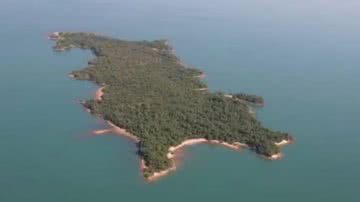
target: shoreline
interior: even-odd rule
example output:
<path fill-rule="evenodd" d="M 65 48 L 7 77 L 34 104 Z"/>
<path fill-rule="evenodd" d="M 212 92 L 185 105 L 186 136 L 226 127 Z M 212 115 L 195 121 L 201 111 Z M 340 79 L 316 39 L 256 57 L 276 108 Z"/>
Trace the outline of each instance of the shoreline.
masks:
<path fill-rule="evenodd" d="M 230 143 L 218 140 L 210 140 L 203 138 L 190 138 L 192 139 L 187 139 L 177 145 L 169 147 L 168 152 L 166 156 L 171 162 L 171 166 L 168 168 L 160 171 L 154 172 L 149 176 L 144 178 L 148 182 L 154 182 L 176 170 L 177 168 L 175 161 L 177 157 L 176 152 L 183 149 L 188 146 L 191 146 L 204 143 L 212 145 L 219 145 L 230 149 L 239 151 L 243 148 L 248 148 L 249 146 L 247 144 L 239 142 Z M 102 135 L 112 133 L 125 137 L 130 139 L 136 143 L 140 142 L 140 139 L 136 136 L 132 134 L 125 129 L 118 126 L 108 120 L 103 119 L 110 128 L 104 129 L 96 130 L 91 133 L 94 135 Z M 279 160 L 283 158 L 283 153 L 279 152 L 279 153 L 268 156 L 260 155 L 264 158 L 268 160 Z M 95 94 L 94 99 L 98 101 L 102 100 L 104 86 L 99 87 Z M 143 173 L 146 171 L 147 167 L 143 158 L 139 155 L 140 161 L 139 169 Z M 273 143 L 279 147 L 292 143 L 292 140 L 285 140 L 285 139 L 278 142 Z M 85 108 L 90 114 L 91 110 L 85 107 Z"/>
<path fill-rule="evenodd" d="M 98 130 L 92 131 L 92 134 L 95 135 L 102 135 L 107 134 L 112 132 L 112 129 L 101 129 L 103 130 Z"/>
<path fill-rule="evenodd" d="M 279 147 L 285 146 L 286 145 L 294 143 L 293 142 L 293 140 L 287 140 L 283 139 L 283 140 L 279 142 L 275 142 L 274 144 Z"/>
<path fill-rule="evenodd" d="M 98 101 L 102 101 L 103 98 L 102 97 L 104 94 L 103 89 L 106 87 L 104 86 L 99 88 L 98 88 L 95 93 L 94 100 Z"/>
<path fill-rule="evenodd" d="M 173 171 L 177 169 L 177 161 L 174 160 L 180 155 L 176 151 L 180 150 L 187 146 L 195 145 L 204 143 L 217 145 L 221 145 L 227 148 L 235 150 L 239 150 L 243 147 L 249 147 L 248 145 L 240 142 L 234 142 L 230 143 L 218 140 L 214 140 L 202 138 L 192 138 L 190 139 L 186 139 L 179 144 L 174 146 L 169 147 L 165 157 L 170 160 L 169 167 L 163 170 L 159 170 L 155 172 L 149 172 L 150 168 L 146 166 L 146 162 L 141 155 L 137 155 L 140 157 L 140 169 L 145 177 L 146 181 L 152 182 L 168 174 Z M 140 143 L 140 138 L 131 133 L 124 128 L 118 126 L 113 123 L 109 120 L 104 119 L 103 115 L 99 113 L 95 113 L 89 108 L 88 108 L 82 103 L 85 110 L 93 115 L 103 119 L 109 127 L 101 130 L 97 130 L 93 131 L 92 135 L 102 135 L 106 134 L 111 133 L 118 135 L 124 136 L 132 140 L 136 143 Z M 95 92 L 93 96 L 93 100 L 99 102 L 103 101 L 104 92 L 105 84 L 100 84 L 93 81 L 95 80 L 90 80 L 97 84 L 99 87 Z M 54 48 L 55 51 L 63 51 L 75 47 L 74 45 L 65 45 L 58 42 Z M 49 35 L 49 39 L 56 41 L 64 39 L 60 32 L 55 32 Z M 282 156 L 282 152 L 268 156 L 263 157 L 273 160 L 280 159 Z M 239 99 L 235 99 L 232 94 L 226 94 L 223 96 L 234 99 L 245 104 L 253 104 L 243 100 Z M 277 146 L 281 146 L 289 143 L 292 140 L 283 140 L 279 142 L 273 142 Z M 194 77 L 202 79 L 207 75 L 201 71 L 200 74 Z M 204 88 L 198 88 L 192 90 L 196 91 L 208 91 L 208 87 Z M 76 79 L 76 76 L 72 74 L 67 75 L 72 79 Z M 92 65 L 92 62 L 88 62 L 88 65 Z M 180 62 L 181 65 L 185 66 L 181 61 Z M 123 125 L 122 125 L 122 127 L 127 127 Z"/>
<path fill-rule="evenodd" d="M 225 142 L 217 140 L 208 140 L 204 138 L 194 138 L 192 139 L 188 139 L 175 146 L 170 146 L 168 150 L 167 157 L 168 159 L 172 161 L 171 163 L 172 165 L 168 168 L 154 173 L 145 179 L 149 182 L 153 182 L 169 174 L 171 173 L 169 172 L 175 171 L 177 167 L 175 161 L 173 160 L 177 158 L 176 152 L 183 149 L 188 146 L 191 146 L 204 143 L 212 145 L 219 145 L 231 149 L 240 151 L 241 147 L 247 147 L 247 145 L 243 143 L 237 142 L 235 142 L 232 144 Z M 146 169 L 145 161 L 142 158 L 140 168 L 142 169 Z"/>
<path fill-rule="evenodd" d="M 278 160 L 282 159 L 284 155 L 282 154 L 284 153 L 280 152 L 276 154 L 273 154 L 273 155 L 269 157 L 265 157 L 266 159 L 271 160 Z"/>
<path fill-rule="evenodd" d="M 167 159 L 171 160 L 171 165 L 169 168 L 159 171 L 153 173 L 149 176 L 144 179 L 148 182 L 154 182 L 176 170 L 177 168 L 175 161 L 177 157 L 176 152 L 183 149 L 188 146 L 192 146 L 194 145 L 206 143 L 206 144 L 219 145 L 230 149 L 239 151 L 242 148 L 246 148 L 250 147 L 247 144 L 239 142 L 230 143 L 218 140 L 208 140 L 204 138 L 193 138 L 185 140 L 179 144 L 174 146 L 170 146 L 166 155 Z M 97 135 L 102 135 L 112 133 L 122 136 L 126 137 L 132 140 L 136 143 L 140 142 L 140 139 L 136 136 L 132 134 L 125 129 L 118 126 L 108 120 L 104 120 L 111 128 L 96 130 L 91 133 Z M 279 160 L 283 158 L 283 153 L 279 151 L 279 153 L 268 156 L 260 155 L 264 158 L 268 160 Z M 98 101 L 102 100 L 104 86 L 99 87 L 95 94 L 94 99 Z M 139 155 L 140 161 L 139 169 L 143 173 L 146 171 L 147 167 L 143 158 Z M 292 140 L 285 140 L 285 139 L 278 142 L 273 143 L 279 147 L 284 146 L 293 142 Z M 85 108 L 90 114 L 91 110 L 85 107 Z"/>
<path fill-rule="evenodd" d="M 280 148 L 289 144 L 291 144 L 295 141 L 291 139 L 288 140 L 284 139 L 279 142 L 275 142 L 274 144 L 278 147 Z M 274 154 L 271 156 L 270 157 L 266 156 L 265 157 L 266 159 L 271 160 L 279 160 L 283 158 L 284 156 L 285 155 L 281 152 L 280 152 L 276 154 Z"/>
<path fill-rule="evenodd" d="M 234 150 L 240 151 L 242 147 L 248 147 L 246 144 L 238 142 L 231 144 L 227 142 L 223 142 L 218 140 L 208 140 L 204 138 L 195 138 L 191 139 L 188 139 L 179 144 L 175 146 L 170 146 L 166 155 L 169 160 L 171 160 L 171 166 L 164 170 L 158 171 L 153 173 L 149 176 L 144 179 L 149 182 L 153 182 L 167 175 L 171 172 L 176 170 L 177 167 L 174 159 L 178 158 L 176 152 L 183 149 L 188 146 L 191 146 L 204 143 L 212 145 L 217 145 L 225 147 Z M 105 122 L 111 127 L 107 129 L 96 130 L 91 133 L 97 135 L 102 135 L 112 133 L 122 136 L 124 136 L 132 140 L 136 143 L 140 141 L 138 137 L 128 132 L 124 129 L 117 126 L 109 121 Z M 144 159 L 140 155 L 140 171 L 143 172 L 147 169 Z"/>
<path fill-rule="evenodd" d="M 165 164 L 154 164 L 157 172 L 149 172 L 154 170 L 152 164 L 146 165 L 148 163 L 143 158 L 145 155 L 138 154 L 140 162 L 140 169 L 146 181 L 153 182 L 175 170 L 179 166 L 178 161 L 182 154 L 177 152 L 187 146 L 200 144 L 204 143 L 217 145 L 221 145 L 227 148 L 235 150 L 239 150 L 243 147 L 249 147 L 248 145 L 240 142 L 234 142 L 230 143 L 225 141 L 202 138 L 194 138 L 186 139 L 185 134 L 176 134 L 181 137 L 176 140 L 183 140 L 180 144 L 173 146 L 169 143 L 172 139 L 160 145 L 162 150 L 161 154 L 158 158 L 156 163 L 167 163 Z M 105 100 L 103 96 L 108 91 L 103 91 L 106 86 L 107 79 L 96 79 L 101 77 L 101 74 L 92 75 L 95 77 L 87 76 L 75 75 L 71 73 L 67 75 L 72 79 L 82 79 L 91 81 L 99 87 L 94 93 L 93 98 L 93 102 L 81 102 L 85 110 L 95 116 L 102 119 L 107 123 L 108 127 L 101 130 L 96 130 L 91 133 L 94 135 L 102 135 L 111 133 L 116 135 L 120 135 L 128 138 L 134 141 L 139 149 L 140 138 L 128 131 L 125 124 L 118 123 L 119 127 L 109 120 L 104 119 L 104 117 L 109 117 L 105 110 L 103 115 L 99 112 L 93 111 L 90 109 L 98 109 L 93 104 L 98 104 Z M 78 33 L 54 32 L 48 35 L 48 38 L 57 42 L 53 48 L 56 51 L 64 51 L 73 48 L 83 48 L 90 49 L 94 55 L 98 57 L 100 55 L 95 51 L 103 42 L 92 33 Z M 248 106 L 249 110 L 250 116 L 254 114 L 251 110 L 250 106 L 260 107 L 264 106 L 264 102 L 257 99 L 252 99 L 251 95 L 243 94 L 245 98 L 243 101 L 241 93 L 237 99 L 237 94 L 224 94 L 224 97 L 232 99 Z M 272 155 L 273 151 L 266 151 L 257 151 L 259 155 L 271 160 L 276 160 L 282 158 L 283 154 L 280 152 Z M 292 141 L 291 137 L 285 137 L 289 139 L 278 142 L 274 142 L 272 138 L 265 139 L 273 146 L 278 147 L 288 144 Z M 200 85 L 196 88 L 189 84 L 189 90 L 204 92 L 208 91 L 207 85 Z M 99 42 L 100 44 L 85 43 L 88 41 L 72 41 L 74 36 L 76 40 L 77 36 L 91 39 Z M 131 50 L 137 49 L 134 42 L 124 42 L 130 46 L 125 48 L 118 46 L 111 47 L 117 50 L 128 50 L 132 47 L 136 47 Z M 165 51 L 176 58 L 174 50 L 165 42 L 165 49 L 160 50 Z M 192 80 L 196 79 L 201 80 L 207 75 L 199 70 Z M 100 66 L 104 64 L 99 61 L 95 59 L 88 61 L 88 67 L 96 65 L 98 61 Z M 173 64 L 177 63 L 184 67 L 189 66 L 178 59 Z M 157 55 L 149 59 L 161 60 L 165 56 Z M 222 134 L 218 139 L 227 139 L 226 134 Z M 108 54 L 110 60 L 117 57 L 111 58 L 114 55 Z M 237 113 L 243 113 L 248 116 L 242 109 Z M 111 78 L 110 81 L 116 81 L 116 78 Z M 194 93 L 197 96 L 203 96 L 202 94 Z M 152 48 L 152 50 L 158 52 L 158 49 Z M 224 99 L 226 103 L 231 101 L 227 99 Z M 143 53 L 141 50 L 140 54 L 149 53 L 146 51 Z M 161 167 L 165 167 L 167 169 L 160 170 Z M 156 143 L 156 137 L 152 136 Z M 111 119 L 117 121 L 116 117 Z M 245 137 L 239 139 L 247 140 Z M 267 154 L 262 156 L 261 152 Z M 148 47 L 152 47 L 150 42 Z M 197 85 L 199 81 L 194 81 Z M 253 146 L 254 146 L 252 142 L 248 142 Z M 115 60 L 109 62 L 117 62 Z M 121 100 L 116 101 L 121 103 Z M 194 125 L 196 128 L 196 121 Z M 131 61 L 135 60 L 131 58 Z M 116 82 L 114 84 L 120 84 Z M 188 107 L 192 107 L 190 104 Z M 102 83 L 96 82 L 101 81 Z M 254 101 L 255 103 L 249 102 Z"/>
<path fill-rule="evenodd" d="M 207 91 L 209 89 L 207 88 L 197 88 L 193 90 L 197 91 Z"/>
<path fill-rule="evenodd" d="M 70 72 L 68 75 L 69 78 L 74 80 L 75 78 L 76 77 L 72 74 Z"/>
<path fill-rule="evenodd" d="M 201 80 L 202 79 L 203 79 L 207 76 L 203 71 L 202 73 L 196 76 L 195 77 Z"/>
<path fill-rule="evenodd" d="M 255 103 L 251 102 L 238 98 L 235 97 L 231 94 L 224 94 L 224 97 L 231 99 L 232 99 L 239 102 L 252 107 L 256 107 L 261 108 L 265 106 L 265 104 L 263 103 Z"/>
<path fill-rule="evenodd" d="M 220 145 L 230 149 L 237 150 L 239 151 L 242 147 L 248 148 L 249 146 L 247 144 L 239 142 L 235 142 L 231 144 L 227 142 L 223 142 L 218 140 L 208 140 L 204 138 L 194 138 L 192 139 L 188 139 L 184 141 L 178 145 L 169 147 L 168 153 L 167 154 L 167 158 L 171 160 L 172 160 L 172 166 L 167 169 L 161 171 L 155 172 L 145 179 L 149 182 L 152 182 L 157 180 L 167 175 L 171 172 L 176 170 L 176 165 L 173 159 L 177 157 L 175 152 L 179 150 L 183 149 L 188 146 L 191 146 L 204 143 L 216 145 Z M 266 156 L 262 155 L 265 159 L 270 160 L 279 160 L 283 158 L 283 154 L 284 153 L 280 152 L 276 154 L 274 154 L 271 156 Z M 281 140 L 283 141 L 273 143 L 277 146 L 283 146 L 289 144 L 293 143 L 292 142 L 291 140 Z M 141 158 L 141 168 L 146 169 L 145 161 Z"/>
<path fill-rule="evenodd" d="M 117 126 L 110 121 L 106 120 L 103 119 L 110 128 L 95 130 L 91 132 L 94 135 L 103 135 L 113 133 L 117 135 L 123 136 L 128 138 L 132 140 L 136 143 L 140 142 L 139 138 L 136 136 L 127 131 L 123 128 L 121 128 Z M 87 109 L 89 113 L 91 112 L 90 110 L 86 108 Z"/>

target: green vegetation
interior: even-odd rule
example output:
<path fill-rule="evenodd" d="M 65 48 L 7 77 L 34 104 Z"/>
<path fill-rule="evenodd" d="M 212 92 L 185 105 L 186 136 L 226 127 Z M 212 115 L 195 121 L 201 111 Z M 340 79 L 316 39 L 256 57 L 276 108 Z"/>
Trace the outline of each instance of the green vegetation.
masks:
<path fill-rule="evenodd" d="M 119 40 L 89 33 L 60 33 L 55 48 L 60 50 L 74 47 L 91 50 L 96 57 L 89 62 L 89 66 L 82 70 L 72 72 L 75 78 L 83 80 L 90 80 L 105 87 L 102 101 L 88 100 L 83 104 L 94 113 L 103 116 L 104 119 L 109 120 L 120 127 L 139 137 L 140 141 L 138 145 L 139 153 L 144 159 L 148 168 L 145 173 L 146 177 L 150 173 L 168 168 L 170 162 L 166 156 L 169 147 L 176 145 L 189 138 L 201 138 L 214 139 L 231 143 L 238 142 L 246 143 L 256 152 L 263 155 L 270 156 L 280 151 L 274 142 L 292 138 L 286 133 L 278 132 L 262 127 L 260 123 L 248 113 L 248 107 L 244 104 L 228 97 L 223 93 L 213 93 L 195 90 L 208 87 L 197 76 L 202 72 L 196 69 L 185 68 L 180 61 L 173 53 L 172 49 L 165 40 L 151 41 L 139 41 L 135 42 Z M 245 96 L 240 96 L 242 100 Z"/>
<path fill-rule="evenodd" d="M 235 94 L 234 93 L 233 98 L 242 100 L 247 102 L 251 104 L 262 106 L 264 105 L 264 101 L 262 97 L 255 95 L 243 93 L 237 93 L 239 94 Z"/>

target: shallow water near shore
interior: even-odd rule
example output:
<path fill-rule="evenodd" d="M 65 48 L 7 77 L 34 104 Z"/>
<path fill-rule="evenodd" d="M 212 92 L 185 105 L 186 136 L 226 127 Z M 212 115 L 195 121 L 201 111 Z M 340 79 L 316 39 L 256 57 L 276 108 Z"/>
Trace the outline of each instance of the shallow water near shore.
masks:
<path fill-rule="evenodd" d="M 34 0 L 19 3 L 8 0 L 2 0 L 0 4 L 0 45 L 0 90 L 1 94 L 0 109 L 0 201 L 9 202 L 34 201 L 38 202 L 107 201 L 231 201 L 273 201 L 280 202 L 357 201 L 360 182 L 359 133 L 357 127 L 360 120 L 359 96 L 360 76 L 360 29 L 359 16 L 360 3 L 318 0 L 306 2 L 246 0 L 236 1 L 173 1 L 157 0 L 153 1 L 93 0 L 56 1 Z M 206 80 L 211 91 L 246 92 L 261 95 L 265 100 L 265 107 L 257 111 L 257 116 L 266 127 L 291 132 L 295 138 L 295 144 L 283 147 L 284 157 L 281 161 L 265 161 L 248 150 L 234 151 L 226 148 L 204 144 L 189 147 L 185 150 L 179 167 L 174 173 L 150 185 L 144 181 L 139 170 L 139 162 L 134 144 L 130 140 L 113 135 L 93 136 L 89 135 L 92 130 L 104 128 L 103 122 L 85 112 L 78 101 L 92 97 L 98 88 L 89 82 L 70 80 L 67 75 L 71 70 L 82 68 L 92 56 L 88 51 L 73 50 L 65 53 L 56 53 L 51 50 L 53 43 L 45 37 L 51 31 L 92 31 L 123 39 L 136 40 L 167 38 L 184 62 L 206 71 Z"/>

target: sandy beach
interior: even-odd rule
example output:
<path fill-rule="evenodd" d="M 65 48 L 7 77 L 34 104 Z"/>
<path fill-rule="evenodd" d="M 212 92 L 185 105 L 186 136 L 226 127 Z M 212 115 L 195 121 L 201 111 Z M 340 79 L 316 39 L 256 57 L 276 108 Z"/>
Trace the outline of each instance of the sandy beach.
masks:
<path fill-rule="evenodd" d="M 106 122 L 110 127 L 110 128 L 93 131 L 93 134 L 98 135 L 113 133 L 119 135 L 124 136 L 133 140 L 136 142 L 138 142 L 140 141 L 138 137 L 132 134 L 125 129 L 117 126 L 110 121 L 107 120 Z M 99 88 L 98 89 L 95 93 L 94 99 L 98 101 L 101 101 L 102 99 L 104 86 Z M 86 108 L 89 113 L 91 113 L 91 110 Z"/>
<path fill-rule="evenodd" d="M 136 142 L 139 142 L 140 141 L 138 137 L 134 135 L 127 131 L 125 130 L 127 129 L 121 128 L 119 127 L 112 123 L 113 122 L 107 121 L 107 123 L 111 128 L 111 132 L 119 135 L 124 136 L 133 140 Z"/>
<path fill-rule="evenodd" d="M 186 147 L 186 146 L 190 146 L 204 143 L 211 144 L 220 145 L 233 150 L 239 150 L 243 147 L 248 147 L 248 145 L 243 143 L 237 142 L 231 143 L 224 142 L 217 140 L 208 140 L 204 138 L 196 138 L 192 139 L 188 139 L 184 141 L 178 145 L 169 147 L 167 155 L 167 158 L 171 160 L 171 166 L 167 169 L 161 171 L 155 172 L 145 179 L 149 182 L 153 182 L 167 175 L 171 172 L 176 170 L 176 166 L 175 162 L 176 156 L 177 158 L 176 152 Z M 140 141 L 138 137 L 128 132 L 124 129 L 117 126 L 108 120 L 107 123 L 111 128 L 93 131 L 93 135 L 100 135 L 112 133 L 124 136 L 136 142 Z M 283 157 L 283 153 L 278 153 L 273 155 L 269 157 L 263 157 L 269 160 L 278 160 Z M 144 159 L 140 158 L 140 171 L 144 172 L 147 168 Z M 290 140 L 283 140 L 274 144 L 278 146 L 282 146 L 290 143 Z"/>
<path fill-rule="evenodd" d="M 102 99 L 103 93 L 104 95 L 103 90 L 105 87 L 100 87 L 100 89 L 99 87 L 95 93 L 94 99 L 97 101 L 101 101 Z"/>
<path fill-rule="evenodd" d="M 198 88 L 193 90 L 197 91 L 207 91 L 209 89 L 207 88 Z"/>
<path fill-rule="evenodd" d="M 190 146 L 204 143 L 224 146 L 224 147 L 235 150 L 239 150 L 243 147 L 248 147 L 248 145 L 240 142 L 235 142 L 231 144 L 226 142 L 224 142 L 217 140 L 208 140 L 204 138 L 196 138 L 192 139 L 188 139 L 184 141 L 178 145 L 169 147 L 168 152 L 166 155 L 169 160 L 171 160 L 171 166 L 167 169 L 161 171 L 155 172 L 145 179 L 149 182 L 153 182 L 167 175 L 176 170 L 176 165 L 175 160 L 177 156 L 176 152 L 186 147 L 186 146 Z M 109 121 L 105 121 L 111 128 L 93 131 L 93 135 L 100 135 L 112 133 L 126 137 L 134 141 L 135 142 L 139 142 L 140 140 L 138 137 L 126 131 L 126 129 L 121 128 Z M 263 157 L 270 160 L 278 160 L 283 157 L 283 153 L 279 153 L 273 155 L 269 157 Z M 147 169 L 144 159 L 140 158 L 140 171 L 143 172 Z M 291 143 L 287 140 L 283 140 L 280 142 L 274 143 L 278 146 L 282 146 Z"/>
<path fill-rule="evenodd" d="M 269 157 L 266 157 L 267 159 L 272 160 L 278 160 L 282 158 L 283 156 L 283 154 L 282 153 L 278 153 L 276 154 L 275 154 Z"/>
<path fill-rule="evenodd" d="M 92 132 L 94 135 L 99 135 L 108 134 L 112 132 L 114 130 L 110 129 L 104 129 L 102 130 L 96 130 Z"/>
<path fill-rule="evenodd" d="M 275 145 L 281 147 L 279 146 L 284 146 L 288 144 L 291 144 L 293 142 L 289 140 L 284 140 L 286 139 L 283 140 L 279 142 L 275 142 Z"/>
<path fill-rule="evenodd" d="M 172 171 L 175 171 L 176 169 L 176 167 L 174 163 L 172 164 L 174 165 L 169 168 L 165 170 L 157 172 L 155 172 L 150 176 L 145 179 L 149 182 L 153 182 L 167 175 Z"/>
<path fill-rule="evenodd" d="M 196 78 L 200 79 L 204 79 L 206 76 L 206 74 L 205 73 L 201 73 L 201 74 L 196 76 Z"/>
<path fill-rule="evenodd" d="M 147 178 L 147 181 L 152 182 L 157 180 L 162 177 L 167 175 L 171 172 L 176 170 L 176 165 L 174 161 L 175 158 L 176 160 L 176 154 L 175 152 L 182 149 L 187 146 L 195 145 L 204 143 L 221 145 L 222 146 L 235 150 L 240 150 L 241 146 L 247 147 L 247 145 L 243 143 L 237 142 L 236 142 L 232 144 L 225 142 L 224 142 L 217 140 L 208 140 L 204 138 L 196 138 L 192 139 L 189 139 L 184 141 L 178 145 L 169 147 L 168 153 L 167 154 L 167 158 L 171 160 L 172 160 L 172 166 L 168 169 L 153 173 L 152 175 Z M 145 162 L 142 159 L 141 164 L 142 164 L 140 167 L 141 169 L 146 168 Z"/>
<path fill-rule="evenodd" d="M 169 152 L 174 152 L 179 149 L 185 146 L 195 145 L 201 143 L 207 142 L 207 140 L 203 138 L 199 138 L 195 139 L 189 139 L 184 141 L 180 144 L 176 146 L 172 146 L 169 148 Z"/>
<path fill-rule="evenodd" d="M 218 140 L 208 140 L 204 138 L 194 138 L 192 139 L 188 139 L 175 146 L 170 146 L 166 155 L 169 160 L 171 160 L 171 166 L 167 169 L 161 171 L 155 172 L 145 179 L 149 182 L 152 182 L 157 180 L 164 176 L 168 175 L 171 172 L 176 170 L 176 165 L 175 160 L 177 156 L 176 151 L 180 150 L 187 146 L 195 145 L 204 143 L 211 144 L 220 145 L 233 150 L 239 150 L 243 147 L 248 147 L 248 145 L 240 142 L 229 143 Z M 138 143 L 141 140 L 137 137 L 124 129 L 117 126 L 110 121 L 106 121 L 110 128 L 99 130 L 93 131 L 93 135 L 100 135 L 112 133 L 120 135 L 128 138 Z M 103 92 L 104 87 L 100 87 L 96 92 L 94 98 L 95 100 L 100 101 L 102 100 Z M 277 160 L 283 157 L 283 153 L 279 153 L 273 155 L 269 157 L 265 157 L 266 159 L 273 160 Z M 145 163 L 145 160 L 141 158 L 140 161 L 140 169 L 142 172 L 146 171 L 147 167 Z M 282 146 L 290 143 L 290 140 L 283 140 L 274 144 L 278 146 Z M 226 97 L 230 97 L 232 95 L 225 95 Z"/>

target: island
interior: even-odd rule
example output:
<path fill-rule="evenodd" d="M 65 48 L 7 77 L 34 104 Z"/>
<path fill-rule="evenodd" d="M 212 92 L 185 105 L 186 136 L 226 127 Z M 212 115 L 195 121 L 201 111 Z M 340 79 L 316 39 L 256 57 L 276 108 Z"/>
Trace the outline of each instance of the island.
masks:
<path fill-rule="evenodd" d="M 136 143 L 141 161 L 141 169 L 145 178 L 150 181 L 157 179 L 176 169 L 174 158 L 176 158 L 176 151 L 187 145 L 207 143 L 220 145 L 237 150 L 243 147 L 247 147 L 258 154 L 269 159 L 277 159 L 281 157 L 280 147 L 285 144 L 290 143 L 293 139 L 289 133 L 276 131 L 263 127 L 259 121 L 250 113 L 248 103 L 263 105 L 264 101 L 261 97 L 242 93 L 236 94 L 229 94 L 222 92 L 210 92 L 202 79 L 206 75 L 201 71 L 184 64 L 175 54 L 173 49 L 166 40 L 144 41 L 131 41 L 121 40 L 93 33 L 73 32 L 54 32 L 48 37 L 56 42 L 53 50 L 62 51 L 77 48 L 91 50 L 95 57 L 88 62 L 88 66 L 81 70 L 71 72 L 70 76 L 75 79 L 92 81 L 100 87 L 94 99 L 82 101 L 83 106 L 93 114 L 99 116 L 108 122 L 110 128 L 93 132 L 98 135 L 113 132 L 133 139 Z"/>

